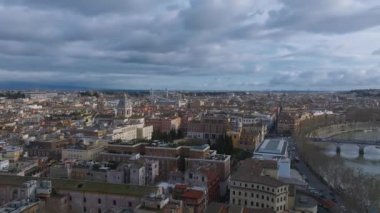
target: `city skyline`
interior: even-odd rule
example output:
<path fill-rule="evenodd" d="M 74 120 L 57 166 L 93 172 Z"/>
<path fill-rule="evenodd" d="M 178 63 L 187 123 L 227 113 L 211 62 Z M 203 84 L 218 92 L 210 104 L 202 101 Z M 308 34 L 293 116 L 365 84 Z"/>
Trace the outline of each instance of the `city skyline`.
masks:
<path fill-rule="evenodd" d="M 379 62 L 380 54 L 380 41 L 378 37 L 380 30 L 380 3 L 374 0 L 364 1 L 353 0 L 321 1 L 306 2 L 301 0 L 239 1 L 229 0 L 225 1 L 215 0 L 165 1 L 141 0 L 131 1 L 115 0 L 111 2 L 97 0 L 88 5 L 87 1 L 5 0 L 0 2 L 0 54 L 0 87 L 10 87 L 18 84 L 33 88 L 53 86 L 57 87 L 107 89 L 139 89 L 200 90 L 340 90 L 379 88 L 380 82 Z"/>

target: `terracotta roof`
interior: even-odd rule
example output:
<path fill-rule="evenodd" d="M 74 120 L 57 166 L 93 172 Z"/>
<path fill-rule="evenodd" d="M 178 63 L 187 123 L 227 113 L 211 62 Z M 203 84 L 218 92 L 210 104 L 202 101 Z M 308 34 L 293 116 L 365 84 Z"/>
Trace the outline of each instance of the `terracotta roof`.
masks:
<path fill-rule="evenodd" d="M 202 198 L 204 195 L 204 193 L 202 191 L 190 189 L 186 191 L 182 194 L 182 196 L 183 198 L 198 199 Z"/>

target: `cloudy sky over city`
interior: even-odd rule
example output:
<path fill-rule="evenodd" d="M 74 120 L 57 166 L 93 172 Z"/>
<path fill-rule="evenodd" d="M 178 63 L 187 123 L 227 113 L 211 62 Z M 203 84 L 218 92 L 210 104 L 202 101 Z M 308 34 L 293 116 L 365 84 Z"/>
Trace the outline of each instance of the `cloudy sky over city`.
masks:
<path fill-rule="evenodd" d="M 137 89 L 163 89 L 238 90 L 298 89 L 303 90 L 337 90 L 359 88 L 380 88 L 380 0 L 374 0 L 281 0 L 167 0 L 163 1 L 151 0 L 0 0 L 0 83 L 21 82 L 36 84 L 44 83 L 92 88 Z"/>

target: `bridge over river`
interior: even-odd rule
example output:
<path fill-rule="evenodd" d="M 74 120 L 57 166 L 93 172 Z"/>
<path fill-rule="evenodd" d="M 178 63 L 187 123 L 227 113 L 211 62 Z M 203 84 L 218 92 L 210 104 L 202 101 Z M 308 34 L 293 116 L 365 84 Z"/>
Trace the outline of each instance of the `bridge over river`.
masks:
<path fill-rule="evenodd" d="M 358 146 L 359 150 L 359 155 L 364 155 L 364 150 L 366 146 L 377 146 L 380 150 L 380 123 L 366 122 L 360 122 L 356 123 L 350 123 L 338 124 L 320 128 L 310 133 L 308 137 L 310 142 L 315 143 L 321 143 L 336 144 L 336 152 L 339 154 L 341 150 L 341 145 L 346 144 L 350 144 Z M 379 132 L 379 137 L 371 138 L 372 139 L 343 138 L 335 137 L 338 135 L 346 133 L 350 133 L 351 132 L 369 132 L 367 133 L 375 132 Z"/>

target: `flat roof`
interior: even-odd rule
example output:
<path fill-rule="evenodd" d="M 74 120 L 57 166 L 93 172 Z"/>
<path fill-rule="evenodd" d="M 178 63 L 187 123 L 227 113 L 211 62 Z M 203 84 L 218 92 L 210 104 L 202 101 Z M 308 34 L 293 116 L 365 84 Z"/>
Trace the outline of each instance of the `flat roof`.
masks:
<path fill-rule="evenodd" d="M 114 184 L 103 182 L 98 182 L 79 180 L 65 179 L 43 178 L 26 177 L 20 176 L 0 175 L 0 184 L 6 185 L 21 186 L 25 182 L 29 180 L 52 180 L 52 187 L 58 190 L 65 190 L 85 192 L 94 193 L 99 193 L 130 196 L 138 197 L 142 197 L 148 194 L 152 193 L 157 192 L 158 188 L 153 186 L 146 186 L 123 184 Z"/>
<path fill-rule="evenodd" d="M 260 145 L 255 152 L 256 153 L 261 154 L 259 153 L 267 154 L 271 154 L 284 155 L 286 151 L 287 146 L 287 142 L 285 139 L 281 138 L 272 138 L 270 139 L 265 139 Z"/>

